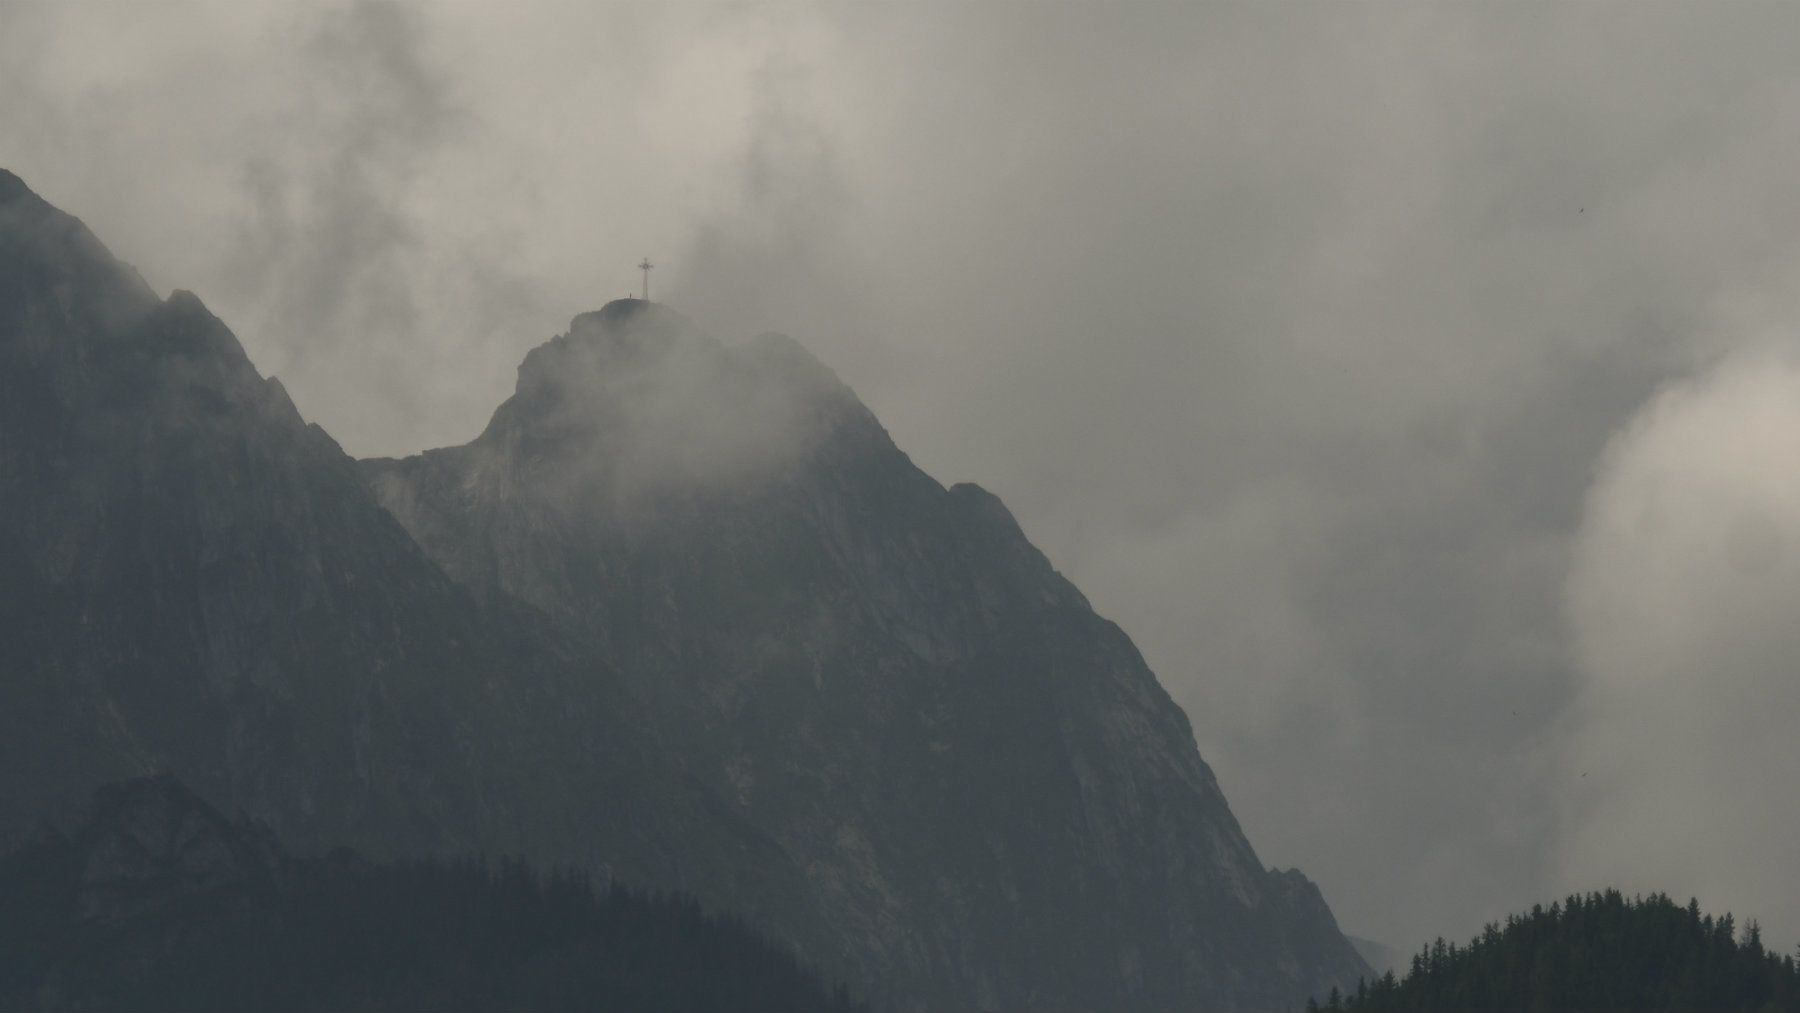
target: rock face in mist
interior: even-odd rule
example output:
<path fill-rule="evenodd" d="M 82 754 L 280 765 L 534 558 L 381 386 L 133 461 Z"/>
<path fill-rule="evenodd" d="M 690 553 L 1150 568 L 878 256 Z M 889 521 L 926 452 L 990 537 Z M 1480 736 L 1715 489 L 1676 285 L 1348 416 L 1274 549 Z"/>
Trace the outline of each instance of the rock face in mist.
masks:
<path fill-rule="evenodd" d="M 633 884 L 685 888 L 722 906 L 784 909 L 795 933 L 806 932 L 801 869 L 646 736 L 590 662 L 579 666 L 538 616 L 506 602 L 480 603 L 434 564 L 370 494 L 353 463 L 319 427 L 305 424 L 278 383 L 258 376 L 235 337 L 188 292 L 160 300 L 83 227 L 0 170 L 0 685 L 0 849 L 19 840 L 45 815 L 80 805 L 97 785 L 127 776 L 170 770 L 216 805 L 250 813 L 300 849 L 349 844 L 375 856 L 407 852 L 509 852 L 609 868 Z"/>
<path fill-rule="evenodd" d="M 1261 866 L 1195 747 L 1189 725 L 1124 634 L 1049 565 L 995 497 L 970 484 L 946 489 L 912 465 L 848 388 L 789 338 L 771 335 L 726 348 L 663 306 L 625 300 L 576 318 L 569 333 L 533 351 L 520 368 L 517 391 L 471 445 L 363 464 L 370 487 L 434 560 L 484 601 L 522 600 L 579 643 L 597 673 L 619 673 L 644 709 L 648 729 L 805 870 L 814 902 L 832 924 L 831 952 L 808 954 L 867 987 L 875 1003 L 934 1009 L 1280 1009 L 1366 971 L 1310 881 Z"/>
<path fill-rule="evenodd" d="M 886 1009 L 1281 1009 L 1364 970 L 1310 882 L 1261 867 L 1196 751 L 1188 725 L 1129 643 L 1026 541 L 1001 503 L 972 485 L 944 488 L 913 467 L 846 387 L 790 340 L 771 336 L 726 349 L 662 307 L 626 301 L 585 316 L 522 365 L 518 391 L 472 445 L 359 466 L 251 365 L 234 336 L 190 293 L 159 299 L 82 226 L 0 171 L 0 849 L 26 839 L 43 814 L 75 812 L 98 784 L 168 770 L 220 809 L 245 812 L 302 852 L 345 844 L 369 854 L 503 852 L 606 870 L 636 888 L 681 888 L 716 910 L 732 910 Z"/>

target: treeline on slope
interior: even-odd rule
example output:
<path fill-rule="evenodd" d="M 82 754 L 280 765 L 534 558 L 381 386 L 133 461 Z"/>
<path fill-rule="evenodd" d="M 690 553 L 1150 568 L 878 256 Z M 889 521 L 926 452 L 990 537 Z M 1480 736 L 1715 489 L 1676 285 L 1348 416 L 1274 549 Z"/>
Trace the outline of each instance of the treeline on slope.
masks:
<path fill-rule="evenodd" d="M 1310 1000 L 1306 1009 L 1379 1013 L 1422 1013 L 1428 1011 L 1515 1013 L 1787 1013 L 1800 1010 L 1800 974 L 1793 956 L 1766 951 L 1754 921 L 1740 936 L 1730 913 L 1716 919 L 1701 913 L 1695 900 L 1683 907 L 1662 894 L 1628 899 L 1616 890 L 1579 895 L 1488 927 L 1464 948 L 1440 938 L 1413 957 L 1409 972 L 1398 981 L 1392 971 L 1374 982 L 1361 982 L 1355 993 Z"/>
<path fill-rule="evenodd" d="M 540 874 L 522 862 L 411 860 L 372 864 L 343 849 L 323 859 L 292 861 L 269 890 L 221 890 L 203 884 L 190 896 L 108 925 L 83 924 L 79 851 L 65 839 L 35 846 L 0 860 L 0 1009 L 185 1010 L 191 1011 L 442 1010 L 822 1011 L 848 1013 L 865 1009 L 734 917 L 712 916 L 682 895 L 640 895 L 617 885 L 599 888 L 580 871 Z"/>

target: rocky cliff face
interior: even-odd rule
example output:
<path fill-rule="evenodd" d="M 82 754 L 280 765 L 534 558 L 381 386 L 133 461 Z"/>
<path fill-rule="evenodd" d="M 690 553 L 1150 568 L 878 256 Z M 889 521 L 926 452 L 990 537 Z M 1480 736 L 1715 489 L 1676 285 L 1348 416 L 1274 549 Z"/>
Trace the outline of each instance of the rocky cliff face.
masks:
<path fill-rule="evenodd" d="M 402 461 L 353 462 L 250 364 L 233 335 L 189 293 L 158 299 L 82 227 L 0 171 L 0 631 L 0 846 L 23 839 L 42 813 L 76 806 L 97 785 L 129 775 L 172 770 L 215 806 L 248 813 L 303 851 L 344 843 L 374 855 L 482 849 L 604 869 L 639 887 L 677 887 L 751 921 L 885 1008 L 1278 1010 L 1363 970 L 1311 883 L 1261 867 L 1195 749 L 1188 725 L 1130 644 L 1025 539 L 1002 504 L 973 485 L 944 488 L 911 465 L 854 395 L 790 339 L 768 336 L 727 349 L 662 307 L 626 301 L 585 316 L 522 365 L 518 390 L 475 443 Z"/>
<path fill-rule="evenodd" d="M 596 669 L 624 678 L 655 736 L 806 870 L 811 896 L 834 930 L 823 963 L 869 985 L 877 1004 L 936 1009 L 1281 1009 L 1365 971 L 1317 892 L 1300 874 L 1263 869 L 1197 751 L 1188 724 L 1120 629 L 1100 617 L 1027 540 L 999 500 L 971 484 L 944 488 L 913 466 L 846 386 L 790 339 L 772 335 L 726 348 L 663 306 L 625 300 L 583 317 L 521 365 L 517 391 L 474 443 L 406 459 L 363 462 L 368 485 L 430 555 L 478 597 L 523 600 L 582 646 Z"/>
<path fill-rule="evenodd" d="M 0 631 L 0 846 L 18 841 L 43 815 L 80 804 L 96 785 L 129 775 L 171 770 L 214 804 L 252 814 L 302 850 L 345 844 L 378 856 L 404 852 L 510 852 L 610 869 L 634 884 L 685 888 L 722 907 L 780 911 L 790 935 L 808 932 L 801 869 L 645 735 L 617 690 L 529 610 L 507 601 L 479 602 L 431 561 L 367 490 L 354 464 L 320 428 L 304 423 L 277 382 L 260 377 L 233 335 L 188 292 L 160 301 L 82 226 L 0 171 Z"/>

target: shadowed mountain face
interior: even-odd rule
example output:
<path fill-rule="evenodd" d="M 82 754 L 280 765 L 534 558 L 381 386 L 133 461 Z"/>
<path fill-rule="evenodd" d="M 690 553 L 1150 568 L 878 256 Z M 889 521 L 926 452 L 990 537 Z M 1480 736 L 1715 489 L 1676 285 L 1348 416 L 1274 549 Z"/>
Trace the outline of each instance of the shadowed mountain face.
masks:
<path fill-rule="evenodd" d="M 850 390 L 790 339 L 772 335 L 726 348 L 663 306 L 624 300 L 575 319 L 569 332 L 532 352 L 521 367 L 517 391 L 473 444 L 405 459 L 362 462 L 371 489 L 434 559 L 479 597 L 523 600 L 590 652 L 596 671 L 619 672 L 647 708 L 649 728 L 800 865 L 840 944 L 826 962 L 874 985 L 871 998 L 935 1008 L 1277 1009 L 1366 971 L 1309 881 L 1262 868 L 1195 747 L 1189 726 L 1120 629 L 1100 617 L 1025 538 L 999 500 L 970 484 L 945 489 L 911 464 Z"/>
<path fill-rule="evenodd" d="M 402 461 L 353 462 L 251 366 L 233 335 L 189 293 L 159 300 L 82 227 L 0 171 L 0 630 L 0 845 L 19 841 L 44 812 L 67 811 L 99 784 L 137 773 L 172 770 L 213 804 L 246 812 L 304 851 L 345 843 L 376 856 L 485 850 L 604 869 L 636 887 L 679 887 L 715 910 L 736 912 L 884 1008 L 1280 1009 L 1364 971 L 1310 882 L 1261 867 L 1195 749 L 1188 725 L 1126 638 L 1045 562 L 995 498 L 970 485 L 945 489 L 913 467 L 846 387 L 790 340 L 771 336 L 727 349 L 662 307 L 626 301 L 585 316 L 522 364 L 518 391 L 475 443 Z"/>
<path fill-rule="evenodd" d="M 571 666 L 568 651 L 537 616 L 504 600 L 483 604 L 445 575 L 367 491 L 354 464 L 320 428 L 304 423 L 277 382 L 260 378 L 229 331 L 188 292 L 160 301 L 81 226 L 0 171 L 0 631 L 0 845 L 15 842 L 45 814 L 79 804 L 96 785 L 132 774 L 171 770 L 213 802 L 250 813 L 302 849 L 347 844 L 374 854 L 504 851 L 610 869 L 632 884 L 686 888 L 719 907 L 780 911 L 791 934 L 808 932 L 800 870 L 649 739 L 592 665 Z"/>

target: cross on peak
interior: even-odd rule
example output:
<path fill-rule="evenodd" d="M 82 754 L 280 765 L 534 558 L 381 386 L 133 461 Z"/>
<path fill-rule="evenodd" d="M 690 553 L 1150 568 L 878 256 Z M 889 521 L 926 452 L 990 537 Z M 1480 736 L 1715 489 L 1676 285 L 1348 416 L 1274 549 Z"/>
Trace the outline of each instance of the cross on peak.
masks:
<path fill-rule="evenodd" d="M 643 273 L 643 282 L 642 297 L 645 301 L 649 301 L 649 274 L 651 269 L 655 266 L 646 255 L 642 260 L 638 267 Z"/>

